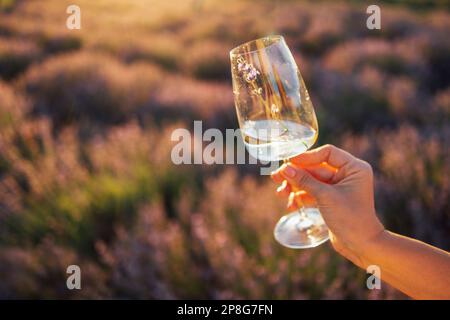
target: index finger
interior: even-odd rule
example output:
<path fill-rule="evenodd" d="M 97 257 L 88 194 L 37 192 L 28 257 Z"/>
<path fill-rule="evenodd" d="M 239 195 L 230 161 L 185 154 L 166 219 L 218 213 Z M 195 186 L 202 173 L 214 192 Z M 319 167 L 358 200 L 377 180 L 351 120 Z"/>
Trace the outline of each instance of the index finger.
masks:
<path fill-rule="evenodd" d="M 302 168 L 310 173 L 314 177 L 319 180 L 323 182 L 329 183 L 334 177 L 337 171 L 337 169 L 331 166 L 325 162 L 323 162 L 317 165 L 307 166 L 302 166 Z M 286 180 L 281 173 L 282 167 L 281 167 L 270 174 L 273 181 L 279 184 Z"/>
<path fill-rule="evenodd" d="M 290 159 L 289 161 L 302 167 L 307 166 L 317 165 L 323 162 L 325 162 L 334 168 L 338 169 L 349 163 L 355 159 L 351 154 L 347 152 L 332 145 L 324 145 L 324 146 L 317 148 L 313 150 L 307 151 L 295 157 Z"/>

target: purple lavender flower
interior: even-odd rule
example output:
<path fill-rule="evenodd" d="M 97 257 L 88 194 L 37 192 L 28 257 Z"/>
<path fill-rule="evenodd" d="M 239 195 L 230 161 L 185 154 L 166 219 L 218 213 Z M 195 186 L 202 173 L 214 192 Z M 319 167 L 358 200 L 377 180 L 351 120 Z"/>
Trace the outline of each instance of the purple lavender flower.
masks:
<path fill-rule="evenodd" d="M 248 82 L 251 82 L 255 80 L 259 74 L 259 72 L 253 65 L 246 62 L 244 61 L 246 60 L 241 59 L 238 64 L 237 67 L 238 67 L 238 71 L 242 74 L 243 78 Z"/>
<path fill-rule="evenodd" d="M 243 69 L 244 72 L 249 73 L 253 71 L 254 70 L 255 70 L 253 66 L 250 64 L 246 63 Z"/>
<path fill-rule="evenodd" d="M 255 68 L 253 68 L 247 73 L 245 78 L 247 82 L 250 82 L 256 80 L 257 77 L 259 73 Z"/>

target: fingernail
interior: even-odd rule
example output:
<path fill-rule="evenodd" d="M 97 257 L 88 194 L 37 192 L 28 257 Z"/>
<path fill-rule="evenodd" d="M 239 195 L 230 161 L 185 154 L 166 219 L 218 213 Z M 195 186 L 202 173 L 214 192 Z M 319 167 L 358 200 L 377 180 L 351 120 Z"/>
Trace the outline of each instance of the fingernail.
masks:
<path fill-rule="evenodd" d="M 287 182 L 288 181 L 284 180 L 281 185 L 277 188 L 277 192 L 280 192 L 286 187 L 287 183 Z"/>
<path fill-rule="evenodd" d="M 287 176 L 291 178 L 294 178 L 296 174 L 296 170 L 291 166 L 290 165 L 286 165 L 286 169 L 285 167 L 284 172 L 286 175 Z"/>
<path fill-rule="evenodd" d="M 289 200 L 286 206 L 286 209 L 289 209 L 287 210 L 291 209 L 292 205 L 293 205 L 293 201 Z"/>
<path fill-rule="evenodd" d="M 287 206 L 288 209 L 291 208 L 294 203 L 294 195 L 292 192 L 289 196 Z"/>

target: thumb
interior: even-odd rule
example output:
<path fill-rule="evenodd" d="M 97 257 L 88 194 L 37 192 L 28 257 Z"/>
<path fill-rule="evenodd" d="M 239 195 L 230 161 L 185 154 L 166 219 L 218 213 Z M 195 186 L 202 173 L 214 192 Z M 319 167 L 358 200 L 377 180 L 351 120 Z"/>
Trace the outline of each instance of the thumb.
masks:
<path fill-rule="evenodd" d="M 318 180 L 305 170 L 297 167 L 290 163 L 289 164 L 285 164 L 280 168 L 280 172 L 282 176 L 286 179 L 289 184 L 298 189 L 304 190 L 315 198 L 318 199 L 329 189 L 328 185 Z"/>

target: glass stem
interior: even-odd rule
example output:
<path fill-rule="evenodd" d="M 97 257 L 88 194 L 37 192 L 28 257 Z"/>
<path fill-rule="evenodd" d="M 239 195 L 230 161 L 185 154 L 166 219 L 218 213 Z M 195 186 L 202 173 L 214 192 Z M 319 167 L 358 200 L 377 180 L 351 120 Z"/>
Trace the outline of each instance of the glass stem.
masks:
<path fill-rule="evenodd" d="M 312 224 L 312 222 L 304 209 L 305 208 L 303 204 L 301 204 L 300 208 L 297 210 L 300 217 L 299 221 L 296 226 L 297 230 L 298 230 L 302 232 L 310 228 Z M 291 185 L 291 189 L 293 193 L 294 192 L 298 191 L 295 187 Z M 286 164 L 289 162 L 289 159 L 284 159 L 282 163 Z"/>
<path fill-rule="evenodd" d="M 302 220 L 307 219 L 308 219 L 307 215 L 304 209 L 304 208 L 303 204 L 298 210 L 300 217 L 301 215 Z"/>
<path fill-rule="evenodd" d="M 303 212 L 303 204 L 302 206 L 298 211 L 302 213 L 300 214 L 304 217 L 306 217 L 306 213 Z M 294 187 L 296 186 L 291 185 L 290 188 L 291 186 L 291 192 L 295 192 L 294 193 L 298 191 L 298 189 Z M 283 164 L 287 164 L 289 161 L 289 159 L 283 159 Z"/>

